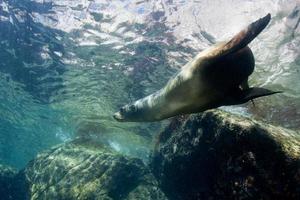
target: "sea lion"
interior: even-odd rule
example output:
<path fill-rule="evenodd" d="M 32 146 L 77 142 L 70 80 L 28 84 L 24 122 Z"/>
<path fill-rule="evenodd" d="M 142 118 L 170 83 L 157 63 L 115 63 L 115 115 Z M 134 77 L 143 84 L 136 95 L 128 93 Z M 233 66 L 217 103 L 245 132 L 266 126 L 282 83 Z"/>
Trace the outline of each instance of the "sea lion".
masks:
<path fill-rule="evenodd" d="M 234 105 L 241 104 L 253 99 L 260 97 L 279 93 L 263 88 L 249 88 L 248 83 L 248 77 L 253 73 L 255 62 L 251 49 L 247 45 L 266 27 L 272 17 L 268 13 L 266 16 L 252 23 L 245 29 L 240 32 L 227 42 L 220 43 L 208 49 L 201 52 L 191 61 L 186 64 L 177 74 L 174 78 L 170 79 L 164 88 L 154 93 L 131 104 L 126 105 L 121 108 L 119 112 L 115 113 L 113 117 L 118 121 L 124 122 L 125 121 L 139 122 L 146 121 L 156 121 L 172 117 L 177 115 L 201 112 L 210 109 L 226 105 Z"/>

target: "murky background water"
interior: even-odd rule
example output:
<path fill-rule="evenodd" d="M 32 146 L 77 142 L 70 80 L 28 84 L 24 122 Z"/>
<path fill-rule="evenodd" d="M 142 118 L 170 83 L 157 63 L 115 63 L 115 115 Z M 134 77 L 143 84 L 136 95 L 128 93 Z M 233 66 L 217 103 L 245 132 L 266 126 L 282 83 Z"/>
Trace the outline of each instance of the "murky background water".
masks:
<path fill-rule="evenodd" d="M 21 168 L 39 152 L 56 144 L 70 140 L 75 137 L 86 138 L 103 141 L 120 152 L 139 157 L 146 160 L 155 134 L 161 130 L 166 122 L 148 123 L 116 123 L 111 116 L 120 106 L 149 94 L 161 88 L 178 69 L 200 51 L 214 43 L 228 38 L 251 22 L 269 12 L 273 15 L 271 23 L 263 33 L 250 44 L 256 58 L 256 69 L 250 80 L 250 84 L 284 91 L 283 95 L 276 95 L 255 101 L 255 107 L 250 104 L 225 109 L 293 129 L 300 129 L 300 4 L 299 0 L 196 0 L 192 1 L 174 0 L 148 0 L 142 1 L 126 0 L 0 0 L 0 163 L 6 164 Z"/>

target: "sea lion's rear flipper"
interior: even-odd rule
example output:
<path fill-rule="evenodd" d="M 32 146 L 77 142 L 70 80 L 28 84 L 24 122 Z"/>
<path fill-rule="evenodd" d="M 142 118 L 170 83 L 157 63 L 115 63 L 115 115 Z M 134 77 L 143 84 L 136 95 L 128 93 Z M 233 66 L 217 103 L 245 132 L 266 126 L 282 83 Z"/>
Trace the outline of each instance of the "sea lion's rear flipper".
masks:
<path fill-rule="evenodd" d="M 282 91 L 273 91 L 268 89 L 256 87 L 252 87 L 254 88 L 251 88 L 244 90 L 241 91 L 241 95 L 239 95 L 239 97 L 238 101 L 240 101 L 240 103 L 244 103 L 249 101 L 260 97 L 272 95 L 278 93 L 282 93 Z"/>
<path fill-rule="evenodd" d="M 249 25 L 248 26 L 248 27 L 241 31 L 237 34 L 229 41 L 216 49 L 218 50 L 213 51 L 213 53 L 206 56 L 206 59 L 211 59 L 209 58 L 215 59 L 219 57 L 221 57 L 237 51 L 245 47 L 263 30 L 268 24 L 271 18 L 271 14 L 267 14 L 265 17 L 261 18 L 254 22 Z"/>

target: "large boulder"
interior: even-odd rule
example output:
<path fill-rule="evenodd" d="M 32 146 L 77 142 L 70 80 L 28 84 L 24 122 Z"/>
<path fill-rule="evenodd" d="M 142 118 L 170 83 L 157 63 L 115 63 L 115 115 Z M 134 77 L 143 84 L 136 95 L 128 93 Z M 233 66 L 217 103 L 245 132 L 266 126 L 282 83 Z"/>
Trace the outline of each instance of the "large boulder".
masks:
<path fill-rule="evenodd" d="M 160 186 L 167 196 L 173 200 L 216 199 L 300 199 L 300 133 L 267 124 L 231 114 L 219 110 L 215 110 L 189 116 L 188 118 L 177 118 L 160 134 L 153 157 L 152 164 L 153 172 L 160 182 Z"/>
<path fill-rule="evenodd" d="M 142 161 L 138 159 L 125 157 L 109 149 L 102 147 L 98 147 L 91 145 L 84 145 L 72 142 L 54 148 L 47 152 L 38 155 L 26 168 L 22 173 L 25 177 L 28 190 L 27 199 L 35 200 L 46 199 L 73 200 L 118 200 L 145 199 L 154 200 L 167 199 L 160 190 L 154 177 L 148 168 L 144 165 Z"/>

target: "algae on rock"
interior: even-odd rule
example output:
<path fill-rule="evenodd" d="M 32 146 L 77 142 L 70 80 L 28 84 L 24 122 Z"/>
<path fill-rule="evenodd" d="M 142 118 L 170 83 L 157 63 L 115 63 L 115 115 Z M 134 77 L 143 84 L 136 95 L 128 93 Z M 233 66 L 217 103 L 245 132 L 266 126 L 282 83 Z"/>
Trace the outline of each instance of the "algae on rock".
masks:
<path fill-rule="evenodd" d="M 138 159 L 125 157 L 107 149 L 90 147 L 83 145 L 72 143 L 68 143 L 54 148 L 47 152 L 38 155 L 36 159 L 31 162 L 23 172 L 25 174 L 28 185 L 28 198 L 33 200 L 44 199 L 65 199 L 84 200 L 88 199 L 95 200 L 99 199 L 104 200 L 115 200 L 147 199 L 152 200 L 166 199 L 164 195 L 160 190 L 154 177 L 148 168 L 144 165 L 142 161 Z"/>
<path fill-rule="evenodd" d="M 152 157 L 152 164 L 153 172 L 159 181 L 162 189 L 169 198 L 178 200 L 187 199 L 192 200 L 197 199 L 300 199 L 300 133 L 231 114 L 218 110 L 213 110 L 191 116 L 187 118 L 177 118 L 160 134 L 159 139 Z"/>

